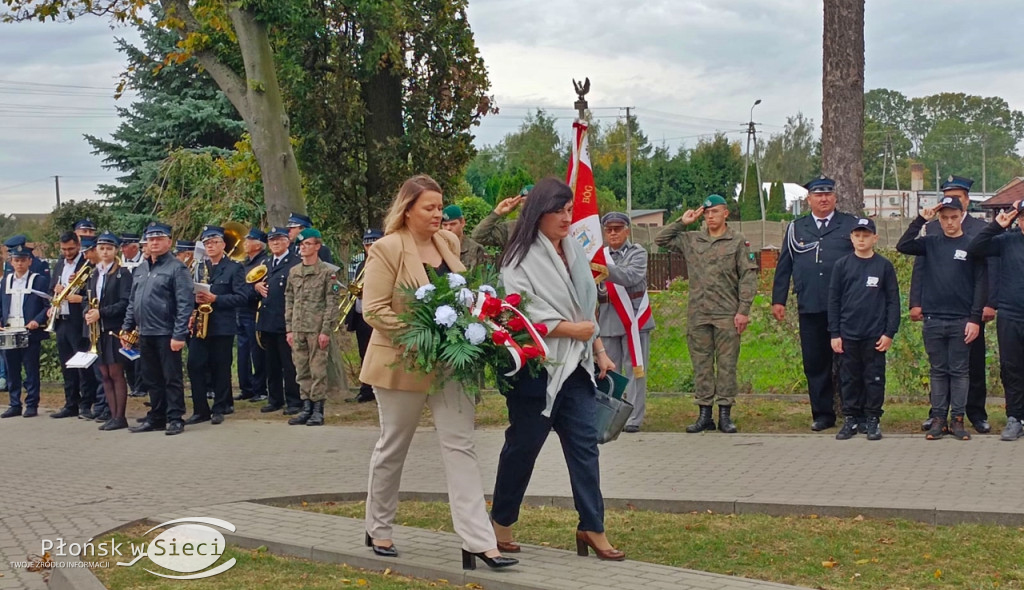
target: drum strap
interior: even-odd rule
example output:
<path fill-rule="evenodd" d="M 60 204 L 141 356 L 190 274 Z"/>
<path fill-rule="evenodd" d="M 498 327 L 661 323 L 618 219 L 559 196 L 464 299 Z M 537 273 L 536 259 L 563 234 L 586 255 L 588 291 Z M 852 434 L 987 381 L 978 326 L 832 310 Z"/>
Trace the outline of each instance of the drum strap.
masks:
<path fill-rule="evenodd" d="M 30 293 L 38 273 L 29 273 L 27 280 L 26 289 L 17 293 L 14 292 L 13 283 L 15 273 L 12 272 L 7 275 L 6 287 L 5 291 L 12 298 L 11 309 L 15 309 L 14 298 L 17 294 L 19 301 L 22 319 L 24 319 L 24 298 L 26 294 Z"/>

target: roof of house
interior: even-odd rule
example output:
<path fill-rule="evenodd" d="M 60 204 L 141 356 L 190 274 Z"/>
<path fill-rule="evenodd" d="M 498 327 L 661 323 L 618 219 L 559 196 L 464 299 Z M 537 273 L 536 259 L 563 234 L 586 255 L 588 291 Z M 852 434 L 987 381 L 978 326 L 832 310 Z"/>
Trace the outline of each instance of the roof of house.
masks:
<path fill-rule="evenodd" d="M 637 217 L 659 213 L 663 213 L 667 211 L 667 209 L 632 209 L 632 217 Z"/>
<path fill-rule="evenodd" d="M 981 207 L 990 208 L 998 208 L 1011 205 L 1016 201 L 1024 199 L 1024 177 L 1017 177 L 996 191 L 994 196 L 981 203 Z"/>

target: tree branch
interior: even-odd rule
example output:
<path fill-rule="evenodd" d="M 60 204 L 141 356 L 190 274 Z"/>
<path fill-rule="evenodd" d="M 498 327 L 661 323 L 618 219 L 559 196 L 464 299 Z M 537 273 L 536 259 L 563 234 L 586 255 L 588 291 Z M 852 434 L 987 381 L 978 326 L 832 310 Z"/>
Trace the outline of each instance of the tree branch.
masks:
<path fill-rule="evenodd" d="M 193 54 L 202 67 L 207 71 L 235 108 L 243 119 L 248 123 L 251 118 L 251 112 L 248 104 L 246 83 L 244 79 L 222 61 L 212 50 L 199 50 Z M 200 32 L 201 26 L 189 8 L 187 0 L 159 0 L 166 14 L 179 18 L 184 24 L 184 29 L 178 31 L 180 36 L 184 39 L 188 34 Z"/>

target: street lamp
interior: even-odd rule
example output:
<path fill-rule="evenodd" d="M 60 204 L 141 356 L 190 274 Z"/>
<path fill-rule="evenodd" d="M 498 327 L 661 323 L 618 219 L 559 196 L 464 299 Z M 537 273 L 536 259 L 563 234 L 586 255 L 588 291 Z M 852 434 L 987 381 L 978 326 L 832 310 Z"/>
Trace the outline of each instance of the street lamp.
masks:
<path fill-rule="evenodd" d="M 743 187 L 742 196 L 745 192 L 749 168 L 751 143 L 753 140 L 754 146 L 754 163 L 756 174 L 757 189 L 759 200 L 761 214 L 762 228 L 762 240 L 761 247 L 764 248 L 766 244 L 766 212 L 759 168 L 756 151 L 756 129 L 752 114 L 755 107 L 762 103 L 761 99 L 756 99 L 750 109 L 749 119 L 747 133 L 746 163 L 744 168 Z"/>

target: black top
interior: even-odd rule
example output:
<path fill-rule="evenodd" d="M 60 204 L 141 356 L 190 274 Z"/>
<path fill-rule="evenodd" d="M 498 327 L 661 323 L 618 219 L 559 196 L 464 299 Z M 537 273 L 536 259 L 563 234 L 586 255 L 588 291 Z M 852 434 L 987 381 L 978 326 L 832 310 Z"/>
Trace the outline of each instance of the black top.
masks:
<path fill-rule="evenodd" d="M 830 335 L 834 338 L 839 337 L 852 340 L 876 340 L 882 335 L 894 337 L 898 329 L 900 321 L 900 298 L 897 278 L 894 267 L 888 259 L 876 253 L 869 258 L 861 258 L 854 253 L 842 258 L 834 265 L 831 276 L 828 314 Z"/>
<path fill-rule="evenodd" d="M 997 222 L 991 222 L 971 243 L 968 250 L 971 254 L 999 258 L 999 268 L 1008 270 L 998 277 L 1001 283 L 997 301 L 1000 317 L 1015 321 L 1024 321 L 1024 272 L 1020 272 L 1024 267 L 1024 232 L 1011 226 L 1010 231 L 1005 231 Z"/>
<path fill-rule="evenodd" d="M 424 267 L 428 270 L 429 275 L 429 270 L 433 270 L 437 274 L 440 276 L 446 275 L 452 272 L 450 268 L 443 259 L 442 262 L 438 267 L 433 267 L 428 264 L 424 263 Z"/>
<path fill-rule="evenodd" d="M 999 283 L 998 257 L 985 261 L 988 283 L 988 295 L 985 305 L 996 309 Z M 921 281 L 920 277 L 925 260 L 921 257 L 917 257 L 914 262 L 909 294 L 909 308 L 921 307 Z M 988 224 L 982 220 L 972 216 L 968 215 L 962 221 L 962 230 L 967 237 L 973 240 Z M 924 225 L 924 232 L 929 235 L 942 235 L 941 225 L 936 218 Z"/>
<path fill-rule="evenodd" d="M 238 307 L 238 313 L 239 317 L 254 318 L 261 299 L 260 295 L 256 291 L 254 286 L 247 283 L 245 290 L 247 298 L 245 305 Z M 247 258 L 241 263 L 242 267 L 243 280 L 248 272 L 261 264 L 266 264 L 269 272 L 269 267 L 272 260 L 265 251 L 261 251 L 255 257 Z"/>
<path fill-rule="evenodd" d="M 116 267 L 109 268 L 105 276 L 102 297 L 99 297 L 100 327 L 103 334 L 109 331 L 117 332 L 122 326 L 129 302 L 133 281 L 132 272 L 118 263 Z M 95 270 L 91 274 L 87 283 L 87 294 L 91 293 L 95 298 L 99 279 L 99 271 Z M 89 334 L 89 325 L 83 324 L 83 335 L 88 338 Z M 87 305 L 82 309 L 87 310 Z"/>
<path fill-rule="evenodd" d="M 256 324 L 256 329 L 263 332 L 281 334 L 286 333 L 285 318 L 285 292 L 288 274 L 293 267 L 301 263 L 301 258 L 289 251 L 284 256 L 278 265 L 274 265 L 274 256 L 268 256 L 267 263 L 269 270 L 266 278 L 268 293 L 266 297 L 262 299 L 262 304 L 257 315 Z"/>
<path fill-rule="evenodd" d="M 787 231 L 777 265 L 772 292 L 772 303 L 786 305 L 789 293 L 791 277 L 797 299 L 799 313 L 826 313 L 828 309 L 828 296 L 832 268 L 839 259 L 853 252 L 850 232 L 857 224 L 857 218 L 835 210 L 832 218 L 824 229 L 820 229 L 813 216 L 809 215 L 795 220 Z"/>
<path fill-rule="evenodd" d="M 137 326 L 142 337 L 169 336 L 174 340 L 185 341 L 188 334 L 188 322 L 194 307 L 194 290 L 192 277 L 185 265 L 168 252 L 156 258 L 145 259 L 133 274 L 131 294 L 122 329 L 129 332 Z"/>
<path fill-rule="evenodd" d="M 922 295 L 921 304 L 924 315 L 944 319 L 955 319 L 967 317 L 974 323 L 981 323 L 982 311 L 987 295 L 987 288 L 984 264 L 977 257 L 968 254 L 968 247 L 972 240 L 965 233 L 956 238 L 948 238 L 945 234 L 918 236 L 925 221 L 924 217 L 918 216 L 910 225 L 897 244 L 897 250 L 901 253 L 925 257 L 925 263 L 921 280 Z"/>
<path fill-rule="evenodd" d="M 202 264 L 208 269 L 210 290 L 217 298 L 215 302 L 211 304 L 213 310 L 210 316 L 207 331 L 207 336 L 233 336 L 237 329 L 237 310 L 241 307 L 245 306 L 248 298 L 247 289 L 253 288 L 245 282 L 241 264 L 224 256 L 216 266 L 208 260 Z M 200 269 L 200 277 L 205 275 L 204 269 Z"/>

